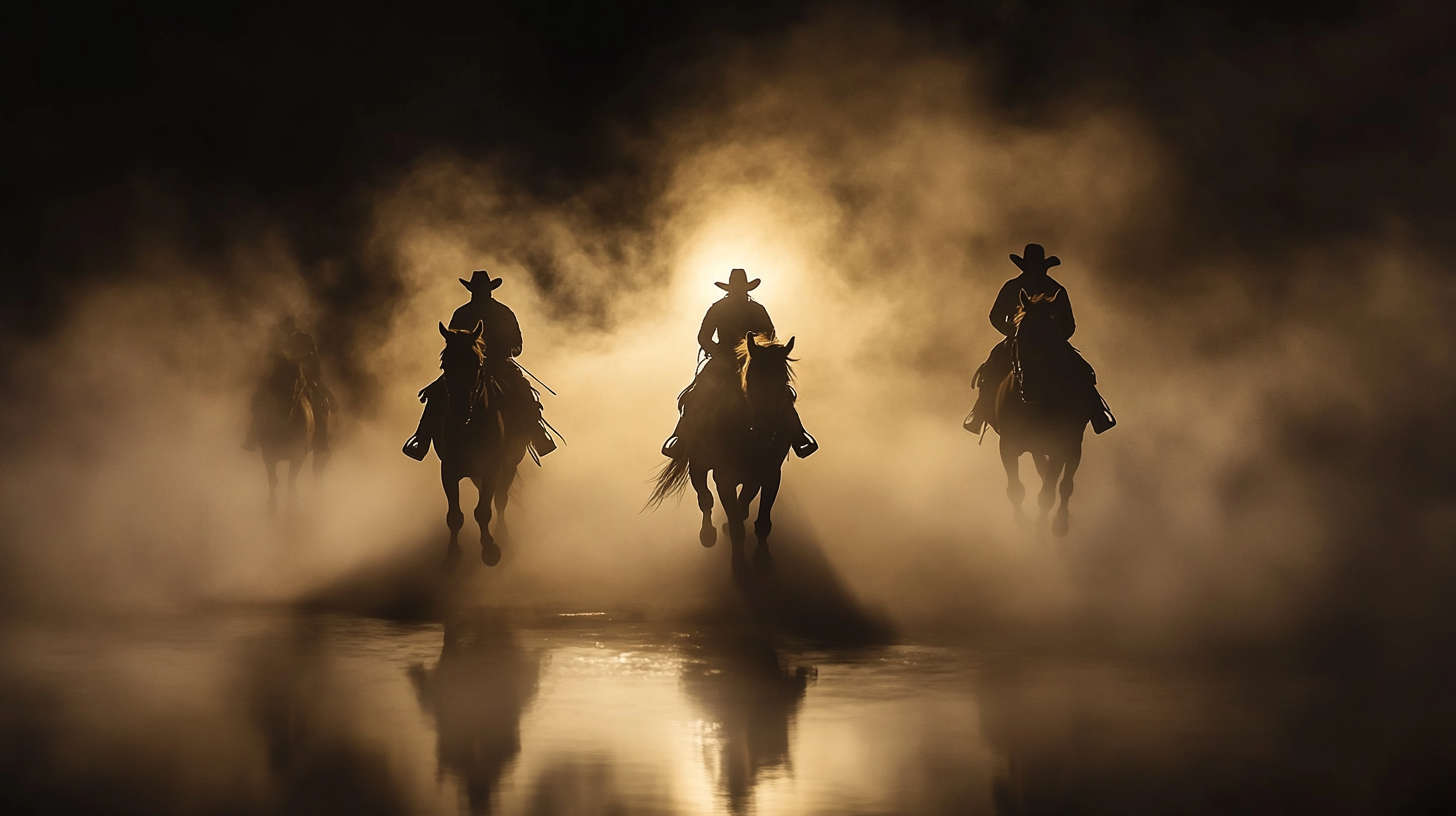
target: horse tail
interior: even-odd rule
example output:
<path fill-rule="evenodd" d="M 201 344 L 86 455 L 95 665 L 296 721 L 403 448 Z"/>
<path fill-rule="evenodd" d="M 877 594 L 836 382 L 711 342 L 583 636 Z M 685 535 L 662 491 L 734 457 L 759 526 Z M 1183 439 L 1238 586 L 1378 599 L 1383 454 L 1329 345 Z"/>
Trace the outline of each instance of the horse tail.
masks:
<path fill-rule="evenodd" d="M 689 477 L 689 463 L 687 455 L 672 458 L 662 466 L 655 480 L 655 487 L 644 508 L 656 509 L 668 498 L 681 492 L 687 484 Z"/>

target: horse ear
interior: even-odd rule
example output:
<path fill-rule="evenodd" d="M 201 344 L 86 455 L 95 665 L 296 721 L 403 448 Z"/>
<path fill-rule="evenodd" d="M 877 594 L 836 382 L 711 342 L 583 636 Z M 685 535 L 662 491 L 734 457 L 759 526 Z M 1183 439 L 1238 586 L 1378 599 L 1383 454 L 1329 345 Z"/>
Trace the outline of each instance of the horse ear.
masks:
<path fill-rule="evenodd" d="M 443 323 L 438 324 L 440 334 L 444 338 L 448 340 L 450 336 L 449 332 Z"/>
<path fill-rule="evenodd" d="M 471 331 L 471 336 L 472 342 L 479 339 L 483 333 L 483 321 L 478 320 L 476 325 Z"/>
<path fill-rule="evenodd" d="M 792 353 L 792 351 L 795 343 L 796 337 L 792 336 L 785 346 L 785 354 Z"/>
<path fill-rule="evenodd" d="M 1047 300 L 1048 303 L 1055 302 L 1059 296 L 1062 292 L 1062 290 L 1058 290 L 1058 291 L 1052 294 Z"/>
<path fill-rule="evenodd" d="M 1029 300 L 1029 296 L 1025 289 L 1021 289 L 1018 294 L 1018 303 L 1024 308 Z"/>
<path fill-rule="evenodd" d="M 746 334 L 745 339 L 747 349 L 750 356 L 752 356 L 756 351 L 758 347 L 756 340 L 756 333 L 751 331 Z"/>

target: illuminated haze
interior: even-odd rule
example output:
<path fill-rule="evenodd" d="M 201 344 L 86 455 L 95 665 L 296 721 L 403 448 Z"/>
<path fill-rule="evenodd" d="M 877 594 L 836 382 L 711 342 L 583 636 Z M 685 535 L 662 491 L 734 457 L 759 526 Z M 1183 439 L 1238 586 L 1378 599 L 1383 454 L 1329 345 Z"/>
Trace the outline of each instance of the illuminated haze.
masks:
<path fill-rule="evenodd" d="M 17 380 L 36 384 L 4 412 L 12 449 L 2 471 L 4 552 L 13 606 L 168 607 L 201 601 L 290 601 L 405 553 L 444 551 L 444 504 L 435 457 L 419 465 L 398 453 L 419 415 L 415 393 L 437 375 L 438 322 L 468 296 L 456 279 L 482 268 L 506 279 L 496 294 L 519 314 L 526 338 L 522 362 L 561 394 L 544 397 L 548 417 L 570 442 L 537 469 L 527 461 L 510 513 L 514 537 L 502 567 L 469 578 L 469 594 L 485 603 L 635 609 L 666 616 L 694 607 L 727 573 L 727 552 L 698 547 L 693 500 L 641 513 L 681 389 L 693 375 L 696 326 L 732 266 L 745 267 L 784 339 L 795 335 L 801 413 L 824 447 L 814 458 L 787 462 L 779 524 L 813 539 L 855 598 L 907 628 L 1018 632 L 1073 628 L 1149 643 L 1274 639 L 1359 615 L 1394 624 L 1444 587 L 1438 545 L 1456 533 L 1456 507 L 1429 466 L 1453 447 L 1438 418 L 1451 403 L 1453 287 L 1395 220 L 1378 231 L 1183 264 L 1174 252 L 1136 252 L 1198 227 L 1176 220 L 1186 181 L 1156 130 L 1106 92 L 1043 116 L 1012 118 L 991 102 L 978 61 L 886 16 L 826 15 L 780 36 L 727 48 L 701 69 L 719 72 L 716 95 L 661 115 L 649 132 L 622 136 L 621 151 L 650 159 L 641 218 L 602 217 L 603 190 L 590 186 L 549 204 L 511 185 L 499 163 L 434 152 L 373 194 L 366 256 L 385 295 L 347 310 L 311 301 L 288 245 L 255 228 L 223 255 L 188 253 L 162 226 L 138 236 L 116 279 L 78 296 L 62 330 L 17 352 Z M 993 435 L 982 446 L 958 427 L 973 398 L 967 381 L 998 338 L 985 317 L 997 288 L 1016 272 L 1006 256 L 1034 240 L 1056 255 L 1079 318 L 1075 343 L 1095 366 L 1120 426 L 1087 442 L 1066 540 L 1021 531 L 1012 523 Z M 302 512 L 269 522 L 261 464 L 238 449 L 268 327 L 289 310 L 318 338 L 345 406 L 325 482 L 302 476 Z"/>

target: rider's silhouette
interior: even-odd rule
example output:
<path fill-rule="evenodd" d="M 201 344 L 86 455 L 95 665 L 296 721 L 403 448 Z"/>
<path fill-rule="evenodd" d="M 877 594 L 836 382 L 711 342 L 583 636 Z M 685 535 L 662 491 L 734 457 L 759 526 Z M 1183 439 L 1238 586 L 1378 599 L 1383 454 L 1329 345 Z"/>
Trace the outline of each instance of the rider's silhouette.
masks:
<path fill-rule="evenodd" d="M 1070 339 L 1076 328 L 1069 296 L 1062 285 L 1047 274 L 1047 269 L 1061 264 L 1058 256 L 1045 256 L 1042 245 L 1033 243 L 1026 245 L 1022 257 L 1011 253 L 1010 260 L 1022 270 L 1021 274 L 1003 284 L 989 314 L 992 325 L 1007 338 L 995 346 L 986 361 L 976 373 L 975 383 L 979 389 L 978 397 L 970 417 L 964 426 L 970 432 L 980 434 L 985 424 L 994 420 L 996 392 L 1012 368 L 1012 354 L 1009 342 L 1015 331 L 1014 321 L 1022 291 L 1028 296 L 1042 295 L 1053 298 L 1053 318 L 1061 328 L 1065 339 Z M 1098 434 L 1116 424 L 1096 390 L 1094 374 L 1094 403 L 1089 406 L 1092 425 Z M 1087 373 L 1092 374 L 1091 366 L 1087 366 Z"/>
<path fill-rule="evenodd" d="M 299 364 L 308 383 L 313 398 L 316 404 L 313 449 L 318 454 L 327 454 L 329 450 L 328 421 L 334 402 L 332 393 L 323 382 L 321 364 L 315 339 L 311 335 L 297 327 L 295 315 L 290 314 L 283 317 L 275 327 L 270 338 L 270 372 L 277 373 L 279 361 L 291 361 Z M 249 434 L 242 446 L 250 452 L 258 447 L 256 428 L 250 424 Z M 261 398 L 255 393 L 254 404 Z M 260 393 L 268 386 L 260 386 Z"/>
<path fill-rule="evenodd" d="M 728 283 L 714 282 L 728 294 L 708 308 L 696 340 L 709 358 L 691 385 L 679 396 L 680 420 L 661 450 L 664 455 L 675 458 L 687 452 L 683 440 L 698 432 L 699 417 L 703 407 L 714 400 L 719 388 L 737 383 L 743 369 L 735 348 L 751 333 L 769 339 L 775 338 L 775 329 L 766 309 L 748 295 L 761 283 L 760 279 L 748 280 L 744 268 L 731 269 Z M 802 459 L 818 449 L 818 443 L 803 427 L 796 409 L 791 407 L 791 427 L 798 429 L 793 449 Z"/>
<path fill-rule="evenodd" d="M 521 370 L 512 359 L 522 353 L 523 339 L 518 320 L 510 308 L 493 297 L 492 292 L 504 283 L 502 278 L 491 278 L 488 271 L 473 271 L 471 280 L 459 279 L 471 293 L 471 300 L 455 310 L 448 326 L 454 330 L 472 330 L 479 323 L 483 325 L 483 335 L 486 345 L 486 367 L 495 385 L 499 388 L 507 421 L 516 423 L 528 432 L 532 446 L 538 457 L 550 453 L 556 446 L 542 419 L 542 407 Z M 416 432 L 404 445 L 404 454 L 422 461 L 429 451 L 432 430 L 438 427 L 440 413 L 445 407 L 442 376 L 420 392 L 420 399 L 427 404 Z"/>

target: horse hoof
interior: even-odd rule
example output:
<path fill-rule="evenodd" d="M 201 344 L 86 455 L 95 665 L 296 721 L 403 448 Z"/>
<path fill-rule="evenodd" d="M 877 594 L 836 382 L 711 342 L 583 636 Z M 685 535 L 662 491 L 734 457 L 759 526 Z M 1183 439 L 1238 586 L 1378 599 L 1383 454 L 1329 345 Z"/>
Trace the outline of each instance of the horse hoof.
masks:
<path fill-rule="evenodd" d="M 705 526 L 700 531 L 699 539 L 703 547 L 710 548 L 716 544 L 717 536 L 717 530 L 711 526 Z"/>
<path fill-rule="evenodd" d="M 496 543 L 482 543 L 481 561 L 487 566 L 494 566 L 500 563 L 502 555 L 500 547 Z"/>
<path fill-rule="evenodd" d="M 462 556 L 462 549 L 457 545 L 452 544 L 447 548 L 447 552 L 443 564 L 444 571 L 448 573 L 452 572 L 457 568 Z"/>
<path fill-rule="evenodd" d="M 766 544 L 760 543 L 755 550 L 754 557 L 754 566 L 760 574 L 767 574 L 773 570 L 774 560 L 772 555 Z"/>
<path fill-rule="evenodd" d="M 1069 529 L 1069 517 L 1064 514 L 1058 514 L 1055 518 L 1052 525 L 1052 534 L 1059 537 L 1067 536 Z"/>

